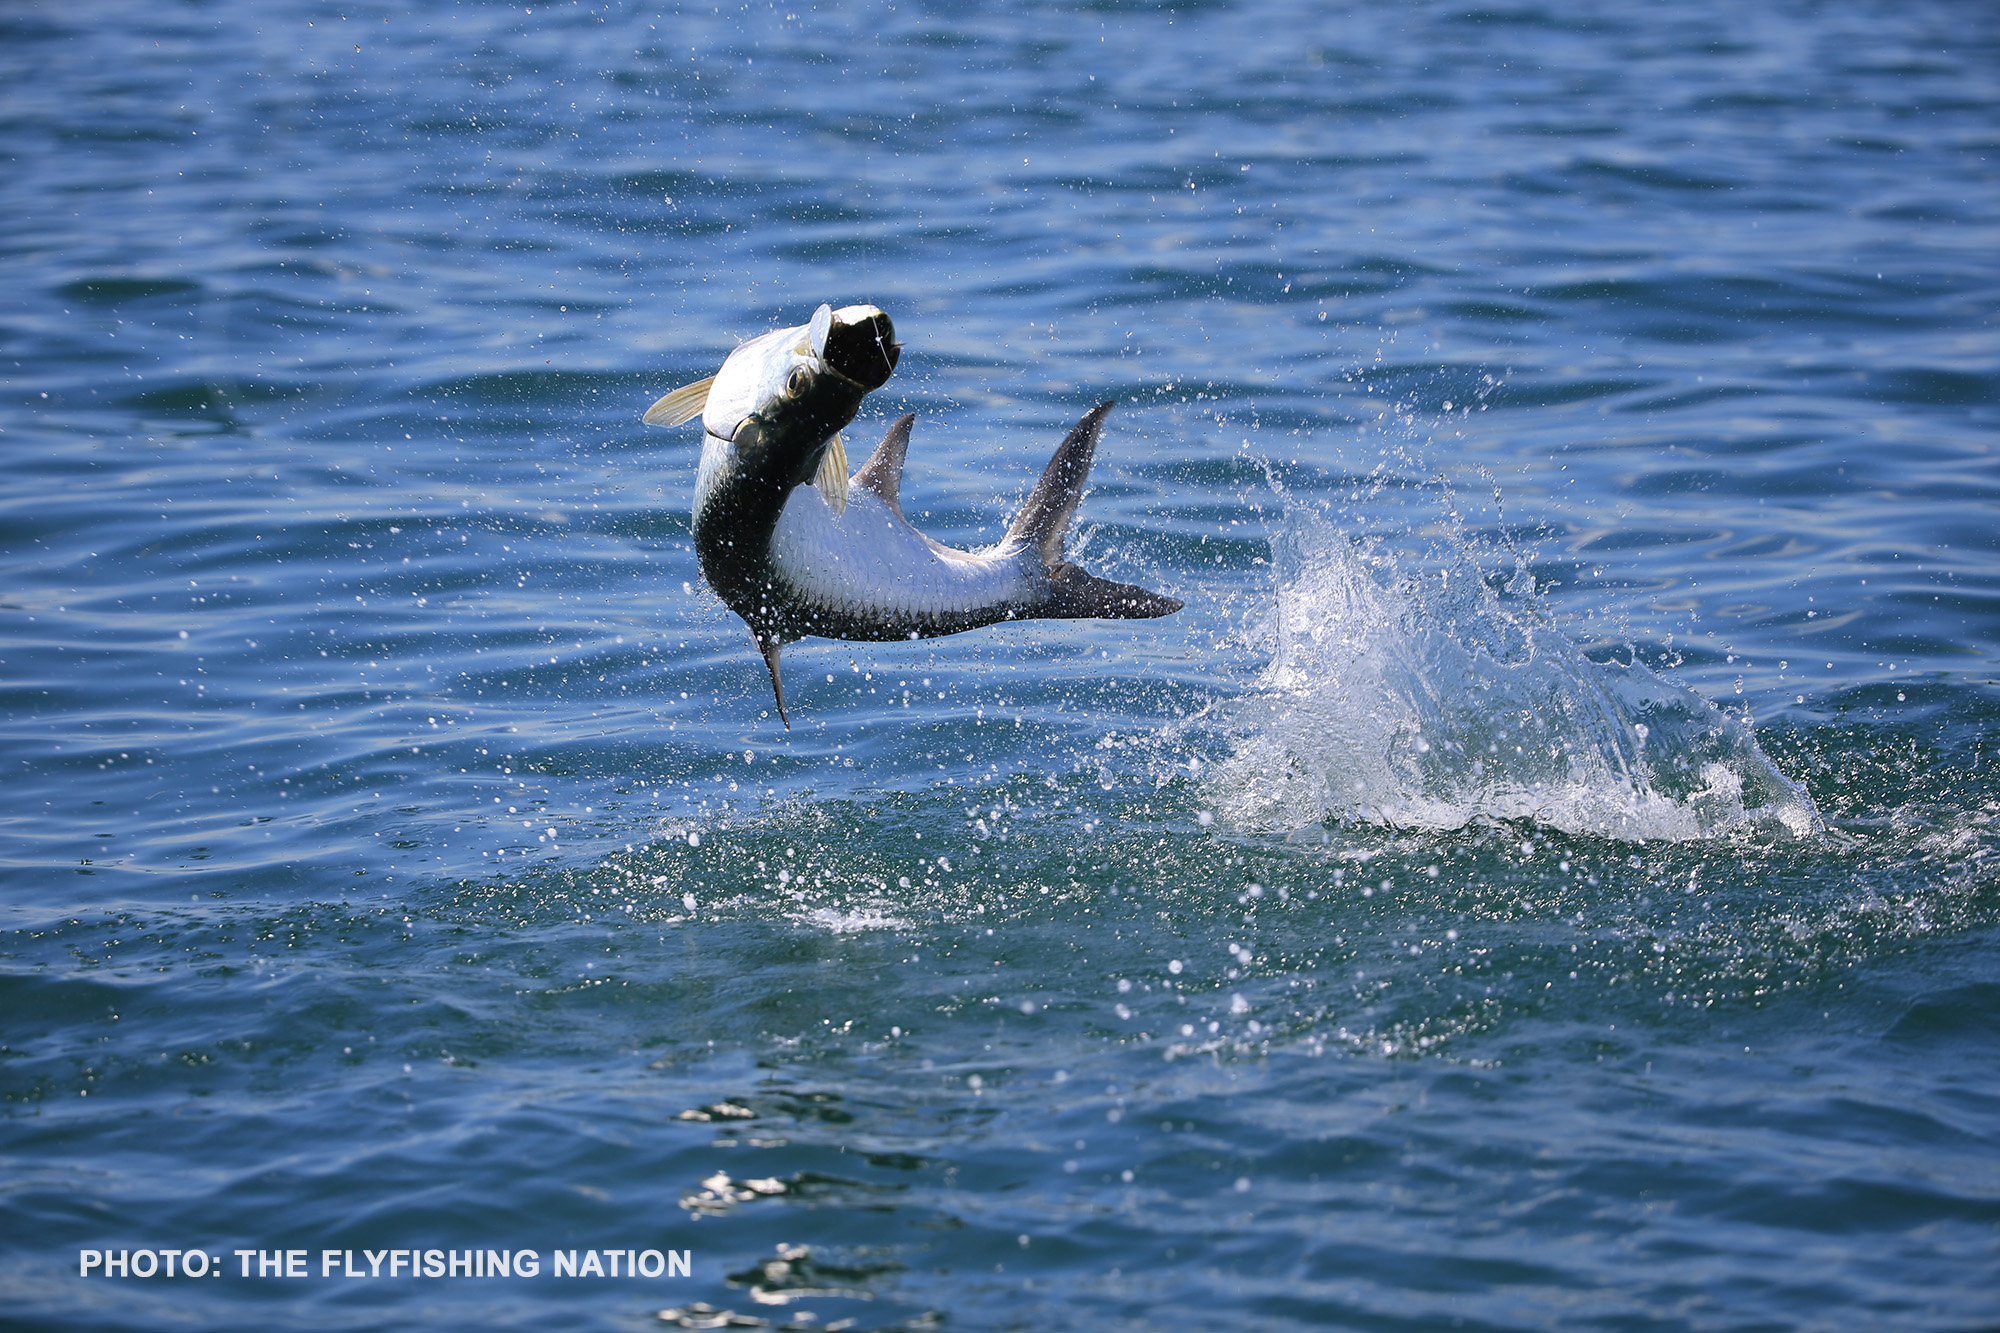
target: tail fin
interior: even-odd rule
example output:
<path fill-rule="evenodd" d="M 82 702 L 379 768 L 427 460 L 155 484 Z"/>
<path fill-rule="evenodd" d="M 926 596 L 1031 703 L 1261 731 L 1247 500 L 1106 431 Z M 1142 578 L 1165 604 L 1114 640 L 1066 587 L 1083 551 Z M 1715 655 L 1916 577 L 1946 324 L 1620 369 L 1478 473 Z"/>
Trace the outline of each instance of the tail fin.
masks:
<path fill-rule="evenodd" d="M 1104 618 L 1109 619 L 1139 619 L 1165 616 L 1182 609 L 1183 602 L 1136 586 L 1105 580 L 1065 562 L 1050 572 L 1051 588 L 1048 603 L 1034 613 L 1037 617 L 1064 619 Z"/>
<path fill-rule="evenodd" d="M 1035 544 L 1040 548 L 1045 562 L 1051 569 L 1060 564 L 1066 532 L 1087 480 L 1101 426 L 1115 402 L 1106 400 L 1082 417 L 1058 448 L 1006 535 L 1006 540 Z"/>
<path fill-rule="evenodd" d="M 1183 609 L 1180 601 L 1139 587 L 1098 578 L 1062 559 L 1067 530 L 1087 481 L 1101 427 L 1114 402 L 1106 400 L 1084 416 L 1060 445 L 1007 533 L 1007 540 L 1036 545 L 1050 574 L 1049 602 L 1032 613 L 1035 617 L 1071 619 L 1093 618 L 1132 619 L 1161 617 Z"/>

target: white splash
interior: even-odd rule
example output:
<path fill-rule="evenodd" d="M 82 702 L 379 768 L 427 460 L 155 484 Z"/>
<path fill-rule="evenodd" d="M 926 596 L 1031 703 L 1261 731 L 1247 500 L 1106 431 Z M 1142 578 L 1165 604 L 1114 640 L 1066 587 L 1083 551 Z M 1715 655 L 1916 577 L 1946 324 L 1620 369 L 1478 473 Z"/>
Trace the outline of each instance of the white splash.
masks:
<path fill-rule="evenodd" d="M 804 912 L 800 919 L 807 925 L 837 935 L 882 931 L 909 930 L 909 923 L 885 911 L 881 906 L 871 904 L 853 908 L 816 907 Z"/>
<path fill-rule="evenodd" d="M 1250 692 L 1222 709 L 1233 750 L 1204 784 L 1222 822 L 1244 828 L 1291 831 L 1332 819 L 1355 819 L 1403 828 L 1451 829 L 1479 820 L 1526 819 L 1568 832 L 1635 840 L 1690 840 L 1748 832 L 1788 838 L 1820 837 L 1824 827 L 1807 793 L 1775 768 L 1743 723 L 1642 665 L 1596 664 L 1541 614 L 1524 570 L 1501 598 L 1462 550 L 1442 569 L 1406 574 L 1393 556 L 1365 550 L 1314 514 L 1293 511 L 1276 545 L 1278 579 L 1274 655 Z"/>

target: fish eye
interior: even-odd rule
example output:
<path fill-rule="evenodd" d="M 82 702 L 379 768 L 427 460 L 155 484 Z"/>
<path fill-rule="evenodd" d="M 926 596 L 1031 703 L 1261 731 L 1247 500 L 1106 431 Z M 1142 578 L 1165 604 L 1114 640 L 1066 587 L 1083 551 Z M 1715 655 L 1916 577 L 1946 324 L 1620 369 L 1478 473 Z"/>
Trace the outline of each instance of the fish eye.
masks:
<path fill-rule="evenodd" d="M 798 366 L 791 371 L 786 381 L 784 391 L 789 398 L 797 398 L 804 394 L 810 385 L 812 377 L 808 369 L 803 366 Z"/>

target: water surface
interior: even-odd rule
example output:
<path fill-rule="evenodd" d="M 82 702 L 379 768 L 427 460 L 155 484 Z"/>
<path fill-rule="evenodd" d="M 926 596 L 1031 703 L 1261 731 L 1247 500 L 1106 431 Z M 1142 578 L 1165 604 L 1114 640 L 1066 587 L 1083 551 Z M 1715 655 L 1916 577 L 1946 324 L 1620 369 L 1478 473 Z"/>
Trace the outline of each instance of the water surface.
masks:
<path fill-rule="evenodd" d="M 2000 33 L 1967 6 L 1170 5 L 275 7 L 214 3 L 20 8 L 0 21 L 0 773 L 0 1290 L 25 1327 L 1539 1328 L 1976 1330 L 2000 1318 L 2000 796 L 1990 750 L 2000 715 L 2000 338 Z M 823 300 L 889 309 L 906 351 L 848 436 L 864 452 L 900 412 L 919 414 L 904 506 L 942 541 L 993 541 L 1070 422 L 1118 398 L 1070 548 L 1092 570 L 1185 599 L 1168 621 L 1015 625 L 922 644 L 794 644 L 786 732 L 745 629 L 701 584 L 687 537 L 696 441 L 639 424 L 647 403 Z M 689 1249 L 691 1277 L 320 1280 L 77 1277 L 82 1248 L 326 1249 Z"/>

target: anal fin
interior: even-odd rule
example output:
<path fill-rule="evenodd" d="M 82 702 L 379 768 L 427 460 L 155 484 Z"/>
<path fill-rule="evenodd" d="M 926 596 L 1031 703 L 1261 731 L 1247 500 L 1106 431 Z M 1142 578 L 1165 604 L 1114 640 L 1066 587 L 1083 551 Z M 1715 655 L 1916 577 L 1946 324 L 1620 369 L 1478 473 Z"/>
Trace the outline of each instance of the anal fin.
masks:
<path fill-rule="evenodd" d="M 901 515 L 900 484 L 915 414 L 906 414 L 892 424 L 881 443 L 854 477 L 854 484 L 875 494 L 896 514 Z"/>

